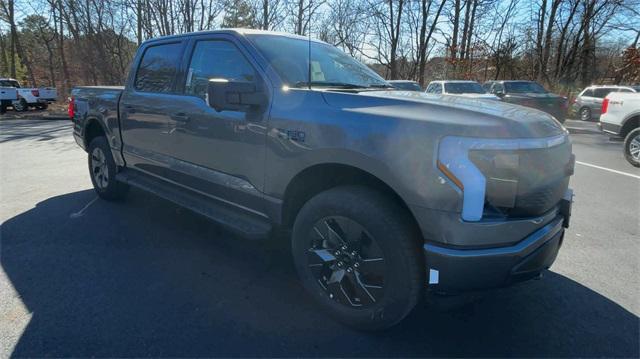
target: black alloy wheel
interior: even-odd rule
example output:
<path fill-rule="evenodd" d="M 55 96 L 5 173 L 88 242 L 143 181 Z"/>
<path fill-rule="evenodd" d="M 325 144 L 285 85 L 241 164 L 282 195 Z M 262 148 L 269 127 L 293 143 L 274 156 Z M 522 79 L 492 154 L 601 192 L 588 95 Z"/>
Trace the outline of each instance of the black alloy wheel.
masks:
<path fill-rule="evenodd" d="M 356 328 L 366 330 L 377 330 L 390 327 L 403 319 L 414 308 L 425 286 L 425 268 L 422 248 L 423 242 L 418 229 L 411 223 L 410 214 L 398 201 L 388 194 L 364 186 L 346 185 L 329 189 L 317 194 L 305 203 L 295 219 L 292 235 L 292 254 L 300 280 L 312 299 L 329 315 L 338 321 Z"/>
<path fill-rule="evenodd" d="M 358 223 L 348 218 L 339 216 L 330 216 L 317 221 L 309 234 L 309 247 L 307 257 L 309 270 L 328 297 L 346 306 L 357 308 L 371 305 L 381 300 L 384 294 L 384 277 L 385 265 L 383 253 L 373 237 Z"/>

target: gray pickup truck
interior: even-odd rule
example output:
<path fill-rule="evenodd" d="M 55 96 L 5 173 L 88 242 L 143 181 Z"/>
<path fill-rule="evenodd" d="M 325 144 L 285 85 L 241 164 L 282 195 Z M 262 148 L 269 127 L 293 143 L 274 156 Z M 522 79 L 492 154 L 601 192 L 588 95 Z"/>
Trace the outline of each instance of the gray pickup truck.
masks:
<path fill-rule="evenodd" d="M 397 90 L 364 65 L 326 43 L 292 35 L 248 30 L 222 30 L 158 38 L 143 43 L 134 60 L 125 87 L 75 87 L 69 109 L 77 143 L 87 151 L 91 179 L 99 197 L 109 200 L 122 198 L 130 186 L 144 189 L 208 217 L 231 230 L 253 239 L 290 238 L 296 269 L 307 292 L 335 319 L 358 328 L 379 329 L 394 325 L 407 315 L 424 292 L 452 293 L 504 286 L 540 276 L 554 262 L 569 222 L 572 195 L 568 185 L 575 164 L 567 131 L 552 116 L 537 110 L 505 103 Z M 276 230 L 287 235 L 270 236 Z"/>

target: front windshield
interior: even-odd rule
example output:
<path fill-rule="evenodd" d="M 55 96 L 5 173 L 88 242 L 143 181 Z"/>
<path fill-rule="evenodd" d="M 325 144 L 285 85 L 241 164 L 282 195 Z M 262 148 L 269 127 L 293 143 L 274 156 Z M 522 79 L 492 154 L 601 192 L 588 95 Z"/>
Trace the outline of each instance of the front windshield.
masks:
<path fill-rule="evenodd" d="M 309 73 L 311 74 L 311 86 L 338 87 L 389 87 L 385 80 L 363 64 L 336 48 L 330 45 L 313 41 L 311 43 L 311 66 L 309 70 L 309 42 L 305 40 L 274 35 L 254 34 L 247 36 L 267 59 L 286 85 L 293 87 L 309 87 Z"/>
<path fill-rule="evenodd" d="M 473 82 L 454 82 L 452 83 L 445 83 L 445 93 L 454 94 L 465 94 L 469 93 L 476 94 L 485 94 L 486 92 L 479 83 Z"/>
<path fill-rule="evenodd" d="M 505 89 L 507 93 L 548 93 L 542 86 L 535 82 L 521 81 L 523 82 L 505 82 Z"/>

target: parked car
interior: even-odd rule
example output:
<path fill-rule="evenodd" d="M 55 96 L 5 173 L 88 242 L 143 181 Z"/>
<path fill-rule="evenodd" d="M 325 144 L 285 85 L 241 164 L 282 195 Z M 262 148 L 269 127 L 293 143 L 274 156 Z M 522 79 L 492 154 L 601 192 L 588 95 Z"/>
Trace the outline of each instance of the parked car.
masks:
<path fill-rule="evenodd" d="M 477 81 L 459 80 L 443 80 L 441 81 L 432 81 L 427 87 L 425 92 L 435 94 L 440 94 L 460 96 L 483 99 L 501 100 L 500 98 L 492 94 L 487 93 L 481 85 Z"/>
<path fill-rule="evenodd" d="M 14 100 L 17 100 L 18 94 L 16 88 L 7 86 L 0 80 L 0 113 L 5 113 L 8 106 L 10 106 Z"/>
<path fill-rule="evenodd" d="M 387 82 L 396 89 L 414 91 L 422 91 L 422 88 L 420 86 L 418 82 L 410 80 L 388 80 Z"/>
<path fill-rule="evenodd" d="M 625 159 L 634 166 L 640 167 L 640 93 L 636 93 L 618 91 L 614 92 L 610 92 L 603 101 L 599 125 L 602 131 L 612 135 L 621 137 L 625 140 L 623 148 Z"/>
<path fill-rule="evenodd" d="M 490 106 L 472 99 L 395 90 L 375 72 L 333 46 L 306 37 L 253 30 L 226 29 L 165 37 L 146 41 L 138 48 L 125 87 L 74 87 L 69 108 L 76 142 L 88 152 L 89 174 L 97 195 L 110 201 L 125 197 L 129 185 L 141 188 L 193 210 L 242 235 L 259 240 L 268 240 L 272 231 L 291 234 L 292 255 L 298 274 L 310 297 L 335 319 L 358 328 L 379 329 L 396 324 L 410 312 L 426 289 L 444 293 L 504 286 L 537 277 L 554 262 L 569 220 L 572 195 L 568 185 L 575 161 L 567 131 L 546 113 L 499 102 Z"/>
<path fill-rule="evenodd" d="M 630 86 L 600 85 L 594 85 L 586 88 L 576 97 L 572 105 L 574 112 L 580 120 L 587 121 L 598 120 L 600 116 L 603 101 L 606 96 L 612 92 L 621 92 L 634 93 L 639 92 L 634 87 Z"/>
<path fill-rule="evenodd" d="M 501 80 L 499 81 L 487 81 L 483 86 L 487 91 L 499 97 L 505 102 L 511 103 L 534 108 L 553 115 L 559 122 L 564 123 L 567 114 L 568 106 L 567 98 L 548 92 L 543 86 L 533 81 L 511 80 Z"/>
<path fill-rule="evenodd" d="M 46 109 L 49 103 L 56 101 L 57 95 L 57 90 L 54 88 L 23 88 L 17 80 L 10 78 L 0 78 L 0 83 L 4 86 L 16 88 L 18 93 L 18 98 L 11 103 L 15 111 L 26 111 L 29 107 L 33 107 L 41 109 Z"/>

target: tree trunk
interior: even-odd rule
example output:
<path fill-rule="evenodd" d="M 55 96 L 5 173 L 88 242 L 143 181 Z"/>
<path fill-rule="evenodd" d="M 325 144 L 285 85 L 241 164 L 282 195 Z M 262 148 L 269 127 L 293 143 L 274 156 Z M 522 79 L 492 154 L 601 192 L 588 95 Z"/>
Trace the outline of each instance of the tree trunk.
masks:
<path fill-rule="evenodd" d="M 429 30 L 428 34 L 421 40 L 420 58 L 419 69 L 419 82 L 421 86 L 425 86 L 425 73 L 426 69 L 427 53 L 428 45 L 433 34 L 437 26 L 438 21 L 445 4 L 447 0 L 442 0 L 439 6 Z M 426 25 L 426 23 L 431 3 L 429 3 L 429 7 L 425 12 L 424 6 L 424 2 L 428 0 L 423 0 L 423 24 Z"/>
<path fill-rule="evenodd" d="M 470 13 L 470 8 L 471 10 L 470 2 L 473 0 L 467 0 L 465 3 L 465 15 L 463 29 L 462 37 L 460 45 L 459 58 L 464 60 L 465 56 L 467 39 L 469 29 Z"/>
<path fill-rule="evenodd" d="M 545 21 L 547 4 L 547 0 L 542 0 L 539 11 L 538 15 L 536 40 L 535 49 L 536 47 L 535 55 L 535 59 L 534 72 L 533 74 L 534 78 L 540 78 L 541 74 L 542 53 L 543 43 L 542 45 L 544 31 L 545 27 Z"/>
<path fill-rule="evenodd" d="M 544 79 L 545 82 L 549 82 L 549 78 L 547 74 L 547 70 L 550 54 L 551 45 L 552 39 L 552 32 L 558 8 L 562 2 L 562 0 L 553 0 L 551 9 L 548 21 L 544 42 L 540 67 L 539 79 Z"/>
<path fill-rule="evenodd" d="M 269 30 L 269 0 L 263 0 L 262 4 L 263 18 L 262 29 L 265 30 Z"/>
<path fill-rule="evenodd" d="M 455 71 L 456 66 L 456 62 L 458 47 L 458 35 L 459 31 L 460 11 L 461 11 L 460 4 L 460 0 L 455 0 L 454 9 L 454 19 L 452 24 L 453 28 L 452 40 L 450 48 L 450 58 L 453 65 Z"/>
<path fill-rule="evenodd" d="M 141 0 L 137 0 L 136 5 L 136 10 L 137 18 L 136 16 L 137 32 L 137 45 L 140 46 L 142 42 L 142 5 Z"/>

